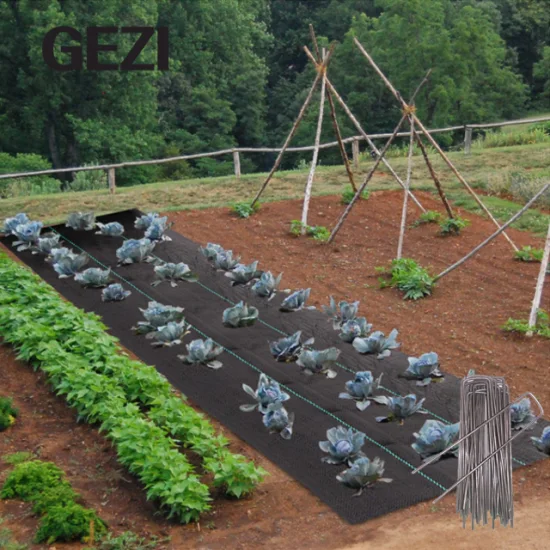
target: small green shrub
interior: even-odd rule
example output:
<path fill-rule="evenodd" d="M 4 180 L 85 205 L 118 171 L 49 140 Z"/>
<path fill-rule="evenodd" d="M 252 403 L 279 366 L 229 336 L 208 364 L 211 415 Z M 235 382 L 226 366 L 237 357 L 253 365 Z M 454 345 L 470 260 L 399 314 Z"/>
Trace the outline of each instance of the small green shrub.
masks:
<path fill-rule="evenodd" d="M 514 259 L 525 262 L 540 262 L 542 261 L 544 250 L 540 249 L 529 246 L 524 246 L 521 250 L 517 250 L 514 255 Z"/>
<path fill-rule="evenodd" d="M 341 200 L 342 204 L 350 204 L 356 194 L 352 187 L 349 186 L 343 191 Z M 370 196 L 370 191 L 366 188 L 361 195 L 361 199 L 368 200 Z"/>
<path fill-rule="evenodd" d="M 432 223 L 440 223 L 442 216 L 440 212 L 430 210 L 422 213 L 416 221 L 414 222 L 413 227 L 417 227 L 421 225 Z"/>
<path fill-rule="evenodd" d="M 537 319 L 534 327 L 530 327 L 528 320 L 520 320 L 509 318 L 502 328 L 504 331 L 524 334 L 531 331 L 536 335 L 546 338 L 550 338 L 550 316 L 545 310 L 539 309 L 537 313 Z"/>
<path fill-rule="evenodd" d="M 416 261 L 408 258 L 400 258 L 392 261 L 390 271 L 383 267 L 376 268 L 377 272 L 391 276 L 389 281 L 383 278 L 380 279 L 381 288 L 390 287 L 396 288 L 404 293 L 404 299 L 408 299 L 417 300 L 426 296 L 431 295 L 432 291 L 435 286 L 435 278 L 431 276 L 427 270 L 419 265 Z"/>
<path fill-rule="evenodd" d="M 33 513 L 39 515 L 47 513 L 48 510 L 54 506 L 68 506 L 74 503 L 78 499 L 79 495 L 73 490 L 69 484 L 65 483 L 49 488 L 38 494 L 33 496 L 30 500 L 34 503 L 32 509 Z"/>
<path fill-rule="evenodd" d="M 440 232 L 442 236 L 459 235 L 461 230 L 468 226 L 470 222 L 467 220 L 460 217 L 456 217 L 452 218 L 448 218 L 443 221 L 439 224 L 440 228 Z"/>
<path fill-rule="evenodd" d="M 7 499 L 19 498 L 25 501 L 31 500 L 41 493 L 50 488 L 62 484 L 68 485 L 64 478 L 64 473 L 54 463 L 37 460 L 19 463 L 9 474 L 0 492 L 0 498 Z"/>
<path fill-rule="evenodd" d="M 18 415 L 18 411 L 13 405 L 13 399 L 6 397 L 0 397 L 0 431 L 3 431 L 15 423 L 15 419 Z"/>
<path fill-rule="evenodd" d="M 253 208 L 248 202 L 239 202 L 232 205 L 231 209 L 234 214 L 241 218 L 248 218 L 260 209 L 260 204 L 256 203 Z"/>
<path fill-rule="evenodd" d="M 42 518 L 35 539 L 37 543 L 42 543 L 51 544 L 56 541 L 63 542 L 78 541 L 89 542 L 91 522 L 93 526 L 95 536 L 100 536 L 107 531 L 106 525 L 97 515 L 93 510 L 87 509 L 76 503 L 72 503 L 66 506 L 56 505 L 49 508 L 47 513 Z"/>

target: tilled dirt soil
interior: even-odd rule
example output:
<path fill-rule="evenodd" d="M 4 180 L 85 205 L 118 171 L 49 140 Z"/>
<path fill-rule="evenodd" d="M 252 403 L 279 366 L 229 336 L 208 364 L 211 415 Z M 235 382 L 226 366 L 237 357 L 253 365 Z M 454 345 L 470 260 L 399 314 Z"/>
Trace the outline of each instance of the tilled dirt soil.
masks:
<path fill-rule="evenodd" d="M 378 288 L 377 266 L 387 265 L 396 252 L 402 197 L 399 192 L 378 192 L 357 204 L 332 245 L 322 245 L 308 238 L 295 238 L 288 233 L 289 222 L 301 217 L 301 201 L 264 204 L 260 212 L 248 220 L 237 219 L 224 209 L 169 213 L 175 230 L 200 243 L 216 242 L 242 256 L 244 261 L 260 260 L 260 268 L 283 273 L 283 288 L 312 288 L 311 301 L 314 305 L 328 304 L 328 298 L 361 300 L 360 311 L 380 331 L 398 328 L 403 351 L 412 356 L 433 350 L 439 353 L 444 371 L 463 377 L 471 367 L 480 373 L 505 376 L 513 396 L 532 390 L 546 409 L 550 409 L 550 385 L 547 366 L 550 355 L 550 340 L 530 339 L 505 334 L 499 329 L 508 317 L 524 318 L 528 315 L 539 265 L 513 261 L 511 246 L 501 237 L 460 268 L 441 280 L 432 297 L 416 302 L 403 301 L 398 291 Z M 51 393 L 42 375 L 16 360 L 8 347 L 0 348 L 0 385 L 2 394 L 12 395 L 21 411 L 19 422 L 0 437 L 0 454 L 22 450 L 39 452 L 41 459 L 52 460 L 62 467 L 87 506 L 95 507 L 115 532 L 131 529 L 139 533 L 172 538 L 163 548 L 235 549 L 344 548 L 398 548 L 421 545 L 425 550 L 445 547 L 475 549 L 520 547 L 530 549 L 546 549 L 550 538 L 550 460 L 514 472 L 516 515 L 515 528 L 462 529 L 451 495 L 434 508 L 429 502 L 353 527 L 346 524 L 296 482 L 233 436 L 231 448 L 254 459 L 272 474 L 253 496 L 242 501 L 216 500 L 212 513 L 198 526 L 179 526 L 158 517 L 135 479 L 117 465 L 115 453 L 94 427 L 76 423 L 75 414 Z M 463 256 L 495 229 L 491 222 L 467 213 L 461 213 L 473 223 L 459 237 L 437 237 L 437 226 L 427 225 L 407 230 L 403 256 L 412 257 L 436 273 Z M 0 500 L 0 515 L 6 518 L 2 526 L 11 528 L 19 542 L 30 542 L 38 524 L 26 504 Z M 332 227 L 342 208 L 335 196 L 312 199 L 309 224 Z M 509 234 L 518 246 L 542 244 L 528 234 L 512 230 Z M 442 210 L 429 194 L 418 194 L 426 208 Z M 545 292 L 542 307 L 550 310 L 550 291 Z M 419 212 L 412 205 L 409 216 L 411 224 Z M 9 470 L 0 462 L 1 476 Z M 57 548 L 80 547 L 56 544 Z"/>

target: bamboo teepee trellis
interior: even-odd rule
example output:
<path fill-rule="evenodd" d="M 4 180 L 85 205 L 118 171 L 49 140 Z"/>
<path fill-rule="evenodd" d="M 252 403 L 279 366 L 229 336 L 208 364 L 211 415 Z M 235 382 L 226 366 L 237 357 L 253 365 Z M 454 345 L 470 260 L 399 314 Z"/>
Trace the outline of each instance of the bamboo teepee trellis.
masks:
<path fill-rule="evenodd" d="M 321 56 L 314 31 L 310 24 L 310 30 L 316 57 L 312 54 L 308 48 L 304 47 L 305 52 L 316 68 L 316 76 L 307 96 L 274 164 L 262 186 L 253 200 L 251 206 L 255 205 L 269 184 L 280 165 L 283 157 L 297 131 L 302 120 L 312 100 L 316 88 L 321 84 L 321 97 L 313 157 L 304 195 L 304 204 L 302 216 L 302 232 L 306 230 L 309 205 L 318 156 L 320 136 L 324 111 L 324 99 L 328 100 L 334 129 L 348 177 L 353 190 L 357 193 L 358 189 L 355 183 L 352 170 L 345 149 L 336 115 L 334 99 L 340 104 L 346 114 L 367 142 L 372 151 L 377 157 L 377 164 L 383 162 L 400 185 L 405 190 L 422 212 L 427 211 L 420 203 L 393 169 L 366 133 L 327 77 L 327 70 L 335 45 L 332 44 L 326 56 Z M 396 137 L 392 136 L 391 141 Z"/>

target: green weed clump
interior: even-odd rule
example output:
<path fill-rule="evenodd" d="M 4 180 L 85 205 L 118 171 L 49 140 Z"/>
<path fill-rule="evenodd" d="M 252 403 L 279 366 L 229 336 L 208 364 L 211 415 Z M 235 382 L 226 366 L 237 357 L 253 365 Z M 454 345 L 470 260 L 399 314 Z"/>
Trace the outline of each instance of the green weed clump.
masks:
<path fill-rule="evenodd" d="M 521 249 L 514 252 L 514 259 L 525 262 L 541 262 L 543 257 L 544 251 L 540 249 L 529 246 L 525 246 Z"/>
<path fill-rule="evenodd" d="M 241 218 L 248 218 L 260 209 L 260 203 L 256 203 L 253 208 L 248 202 L 237 202 L 232 205 L 231 210 L 234 214 Z"/>
<path fill-rule="evenodd" d="M 421 214 L 418 219 L 414 222 L 413 227 L 417 227 L 421 225 L 433 223 L 439 223 L 442 217 L 441 213 L 436 211 L 426 211 Z"/>
<path fill-rule="evenodd" d="M 511 332 L 515 333 L 524 334 L 531 332 L 536 335 L 546 338 L 550 338 L 550 315 L 544 310 L 539 308 L 535 325 L 536 326 L 530 327 L 528 320 L 520 320 L 511 318 L 503 325 L 502 329 L 507 332 Z"/>
<path fill-rule="evenodd" d="M 322 242 L 326 242 L 330 237 L 331 233 L 329 229 L 323 226 L 309 226 L 305 226 L 306 231 L 306 235 L 311 236 L 315 240 Z M 290 226 L 290 232 L 293 236 L 298 237 L 302 234 L 302 229 L 304 225 L 301 221 L 297 220 L 292 220 Z"/>
<path fill-rule="evenodd" d="M 453 218 L 448 218 L 443 221 L 439 223 L 440 229 L 440 233 L 444 236 L 459 235 L 461 232 L 461 230 L 468 226 L 471 223 L 467 220 L 457 216 Z"/>
<path fill-rule="evenodd" d="M 392 261 L 391 266 L 389 270 L 383 267 L 377 267 L 376 270 L 384 275 L 389 276 L 389 280 L 382 278 L 379 279 L 381 288 L 389 287 L 396 288 L 404 293 L 404 299 L 408 299 L 417 300 L 430 295 L 435 287 L 435 277 L 431 276 L 429 272 L 415 261 L 408 258 L 400 258 Z"/>

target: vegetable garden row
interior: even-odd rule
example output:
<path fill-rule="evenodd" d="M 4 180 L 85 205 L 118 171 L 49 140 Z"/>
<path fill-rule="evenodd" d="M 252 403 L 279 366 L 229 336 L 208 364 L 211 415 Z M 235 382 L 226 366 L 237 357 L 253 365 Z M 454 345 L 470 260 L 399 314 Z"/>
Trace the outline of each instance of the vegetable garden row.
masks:
<path fill-rule="evenodd" d="M 430 475 L 409 476 L 422 458 L 439 451 L 456 439 L 459 380 L 447 375 L 443 384 L 429 384 L 433 380 L 443 380 L 438 355 L 432 352 L 411 359 L 397 352 L 396 330 L 387 338 L 362 317 L 357 317 L 359 303 L 333 302 L 326 309 L 333 326 L 327 329 L 326 317 L 306 307 L 309 289 L 289 293 L 277 307 L 271 306 L 282 278 L 257 270 L 257 261 L 247 266 L 217 245 L 208 245 L 199 253 L 195 244 L 174 233 L 168 236 L 166 219 L 129 212 L 107 217 L 98 225 L 100 237 L 91 234 L 97 223 L 91 216 L 74 215 L 66 228 L 54 228 L 53 236 L 37 237 L 17 245 L 19 256 L 73 302 L 100 313 L 125 346 L 153 364 L 200 406 L 301 481 L 349 521 L 358 522 L 436 495 L 456 479 L 456 462 L 452 458 L 430 466 Z M 202 457 L 204 469 L 214 473 L 214 484 L 225 486 L 228 493 L 237 496 L 250 492 L 265 472 L 229 453 L 203 418 L 171 393 L 170 384 L 154 370 L 116 353 L 116 339 L 106 335 L 99 319 L 73 308 L 31 275 L 21 279 L 5 268 L 4 278 L 13 287 L 1 296 L 12 310 L 1 317 L 0 329 L 19 347 L 22 357 L 40 363 L 56 387 L 88 420 L 101 423 L 117 447 L 122 462 L 141 478 L 150 493 L 183 521 L 195 520 L 208 506 L 209 492 L 171 439 L 166 444 L 166 433 Z M 515 466 L 544 459 L 550 433 L 548 427 L 531 445 L 527 434 L 514 445 Z M 56 330 L 56 308 L 72 308 L 68 319 L 78 318 L 84 334 L 76 338 L 74 321 Z M 349 506 L 349 486 L 360 491 L 377 484 L 364 507 Z M 531 415 L 528 401 L 515 408 L 511 420 L 518 430 Z M 301 343 L 301 334 L 307 330 L 323 343 L 344 343 L 345 350 L 334 345 L 323 350 L 312 350 L 313 339 Z M 187 344 L 188 355 L 175 355 L 185 334 L 195 331 L 202 337 Z M 353 375 L 342 394 L 333 379 L 342 370 Z M 177 482 L 161 480 L 171 463 L 178 464 Z M 388 407 L 385 416 L 370 415 L 370 401 Z M 170 458 L 163 462 L 160 455 L 145 450 L 154 440 Z M 61 305 L 39 309 L 44 294 L 58 299 Z M 238 414 L 258 409 L 267 431 L 263 432 L 251 415 Z M 103 301 L 93 298 L 89 287 L 104 286 Z M 38 256 L 32 256 L 26 248 L 46 254 L 55 271 Z M 26 342 L 24 325 L 29 321 L 36 335 Z M 32 280 L 33 291 L 17 292 L 24 280 Z M 380 486 L 385 467 L 394 482 Z M 143 466 L 138 450 L 152 459 L 151 465 Z M 145 237 L 121 241 L 125 232 L 136 237 L 145 230 Z M 256 402 L 243 404 L 243 388 Z M 151 253 L 162 244 L 164 261 Z M 420 424 L 419 412 L 435 417 Z M 180 260 L 195 258 L 194 270 Z M 273 431 L 283 435 L 276 443 L 269 437 Z M 81 253 L 61 248 L 61 240 Z M 98 266 L 81 271 L 90 259 Z M 131 438 L 122 427 L 135 427 Z M 217 270 L 224 270 L 229 280 L 219 277 Z M 322 464 L 341 464 L 337 471 Z M 112 276 L 121 281 L 113 291 Z M 411 382 L 416 386 L 416 394 L 409 394 Z M 177 506 L 172 505 L 176 495 L 182 497 Z M 273 330 L 283 337 L 273 341 Z M 132 378 L 139 369 L 139 384 Z M 232 307 L 219 308 L 222 300 Z M 144 436 L 145 449 L 138 444 Z M 146 320 L 139 320 L 139 308 Z"/>

